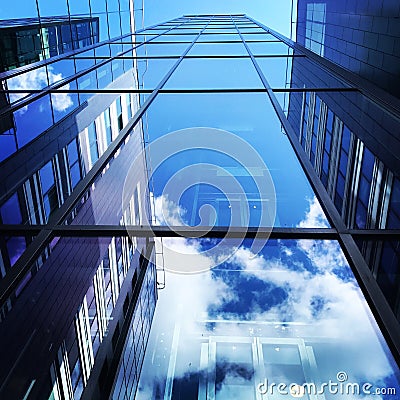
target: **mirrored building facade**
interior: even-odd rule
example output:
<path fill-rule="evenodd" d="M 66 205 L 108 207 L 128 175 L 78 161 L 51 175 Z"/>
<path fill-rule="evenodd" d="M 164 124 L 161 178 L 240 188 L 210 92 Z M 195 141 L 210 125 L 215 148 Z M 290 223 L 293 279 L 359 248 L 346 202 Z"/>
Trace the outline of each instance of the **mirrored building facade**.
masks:
<path fill-rule="evenodd" d="M 1 238 L 1 314 L 0 335 L 3 346 L 0 393 L 7 398 L 44 399 L 276 399 L 294 395 L 309 399 L 333 399 L 337 396 L 391 398 L 399 393 L 399 327 L 396 314 L 398 266 L 394 260 L 399 235 L 396 184 L 398 177 L 397 111 L 395 102 L 389 104 L 339 67 L 244 15 L 188 15 L 144 29 L 135 29 L 132 7 L 109 1 L 101 12 L 91 4 L 81 13 L 71 0 L 68 4 L 69 15 L 99 16 L 99 42 L 2 73 L 4 106 L 1 110 L 3 135 L 0 192 Z M 122 31 L 123 13 L 128 12 L 131 32 Z M 113 33 L 115 18 L 120 21 L 118 33 Z"/>

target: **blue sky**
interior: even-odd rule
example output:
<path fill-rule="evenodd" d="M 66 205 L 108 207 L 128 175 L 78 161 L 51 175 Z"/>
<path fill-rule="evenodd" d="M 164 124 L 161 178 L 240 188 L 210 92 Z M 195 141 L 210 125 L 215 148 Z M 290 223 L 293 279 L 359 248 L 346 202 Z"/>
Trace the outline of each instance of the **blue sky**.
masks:
<path fill-rule="evenodd" d="M 158 0 L 144 0 L 145 16 L 145 26 L 151 25 L 181 16 L 185 14 L 203 14 L 218 13 L 222 14 L 237 13 L 244 13 L 265 24 L 287 36 L 290 36 L 290 21 L 292 0 L 282 0 L 278 1 L 264 0 L 249 0 L 245 1 L 241 0 L 164 0 L 161 2 Z"/>

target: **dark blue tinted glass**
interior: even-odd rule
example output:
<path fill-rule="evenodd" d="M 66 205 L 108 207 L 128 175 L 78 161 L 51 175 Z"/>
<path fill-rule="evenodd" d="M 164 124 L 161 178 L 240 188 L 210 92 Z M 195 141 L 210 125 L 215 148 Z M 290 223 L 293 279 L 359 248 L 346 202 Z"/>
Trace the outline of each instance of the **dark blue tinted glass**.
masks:
<path fill-rule="evenodd" d="M 51 126 L 53 122 L 50 101 L 50 95 L 45 96 L 14 112 L 14 116 L 17 136 L 18 146 L 21 147 L 30 142 L 40 134 Z M 33 114 L 36 118 L 31 118 Z"/>
<path fill-rule="evenodd" d="M 0 208 L 1 216 L 3 225 L 4 224 L 19 224 L 22 222 L 22 218 L 17 194 L 13 194 Z"/>
<path fill-rule="evenodd" d="M 50 160 L 45 166 L 40 169 L 40 176 L 41 180 L 42 192 L 45 193 L 50 189 L 50 187 L 54 185 L 54 174 L 52 164 Z"/>
<path fill-rule="evenodd" d="M 9 256 L 10 264 L 12 267 L 20 257 L 25 250 L 26 248 L 26 243 L 25 238 L 21 237 L 12 237 L 7 240 L 7 248 Z"/>

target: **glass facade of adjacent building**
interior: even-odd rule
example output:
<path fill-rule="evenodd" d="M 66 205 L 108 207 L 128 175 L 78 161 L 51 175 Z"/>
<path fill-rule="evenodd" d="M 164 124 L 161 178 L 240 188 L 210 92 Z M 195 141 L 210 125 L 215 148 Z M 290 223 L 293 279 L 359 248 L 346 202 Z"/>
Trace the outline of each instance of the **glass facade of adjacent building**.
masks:
<path fill-rule="evenodd" d="M 66 399 L 92 397 L 96 390 L 110 391 L 116 368 L 111 365 L 120 359 L 121 348 L 127 336 L 126 329 L 134 333 L 136 349 L 142 348 L 131 360 L 139 372 L 157 298 L 153 243 L 145 238 L 97 235 L 78 238 L 52 232 L 28 262 L 24 258 L 54 220 L 69 225 L 96 223 L 100 209 L 108 224 L 139 224 L 150 215 L 141 121 L 132 129 L 128 126 L 140 107 L 137 69 L 134 49 L 125 59 L 111 58 L 123 51 L 122 41 L 135 42 L 133 5 L 126 1 L 108 1 L 83 4 L 62 2 L 49 8 L 44 2 L 25 1 L 1 16 L 11 18 L 1 22 L 2 57 L 3 67 L 2 81 L 0 218 L 2 226 L 43 226 L 42 232 L 24 232 L 15 236 L 2 234 L 0 247 L 1 293 L 1 315 L 2 359 L 0 397 Z M 127 154 L 138 157 L 138 167 L 132 178 L 132 190 L 123 209 L 119 201 L 112 201 L 122 192 L 114 182 L 129 161 Z M 129 129 L 129 134 L 117 145 L 116 140 Z M 116 146 L 119 152 L 108 157 Z"/>
<path fill-rule="evenodd" d="M 29 65 L 28 70 L 17 69 L 3 73 L 4 106 L 1 110 L 4 144 L 1 165 L 1 313 L 0 336 L 5 350 L 2 357 L 0 394 L 17 398 L 84 399 L 276 399 L 295 394 L 310 399 L 334 399 L 336 395 L 387 398 L 400 392 L 399 329 L 391 296 L 397 297 L 396 284 L 384 284 L 398 277 L 396 265 L 383 260 L 378 275 L 370 262 L 372 251 L 377 261 L 377 247 L 395 249 L 398 238 L 396 187 L 398 176 L 397 114 L 338 68 L 245 15 L 189 15 L 131 33 L 110 33 L 113 18 L 118 15 L 121 30 L 124 7 L 109 0 L 103 12 L 109 36 L 101 36 L 104 24 L 99 16 L 99 43 Z M 23 77 L 41 76 L 43 67 L 43 82 L 22 86 Z M 387 236 L 382 245 L 376 245 L 377 228 Z M 84 13 L 93 18 L 95 4 Z M 367 128 L 373 123 L 375 135 Z"/>

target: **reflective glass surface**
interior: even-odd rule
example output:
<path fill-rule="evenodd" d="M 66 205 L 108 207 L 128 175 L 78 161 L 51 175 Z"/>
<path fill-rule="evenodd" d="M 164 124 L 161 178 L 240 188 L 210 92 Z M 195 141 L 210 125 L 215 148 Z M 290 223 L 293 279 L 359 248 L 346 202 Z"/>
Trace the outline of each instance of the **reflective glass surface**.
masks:
<path fill-rule="evenodd" d="M 138 41 L 146 41 L 155 38 L 151 41 L 158 42 L 167 42 L 171 41 L 173 42 L 188 41 L 192 41 L 199 35 L 195 34 L 188 34 L 182 35 L 174 34 L 174 31 L 171 31 L 170 33 L 159 36 L 155 35 L 136 35 Z"/>
<path fill-rule="evenodd" d="M 32 89 L 36 90 L 41 89 L 48 86 L 49 84 L 46 66 L 44 66 L 24 73 L 8 79 L 6 80 L 8 90 L 17 90 Z M 10 102 L 12 103 L 17 101 L 29 95 L 29 93 L 10 93 Z"/>
<path fill-rule="evenodd" d="M 21 147 L 25 145 L 34 139 L 40 134 L 51 126 L 53 122 L 50 98 L 50 95 L 47 95 L 14 112 L 14 119 L 18 146 Z M 32 119 L 31 114 L 32 112 L 36 117 Z"/>
<path fill-rule="evenodd" d="M 27 18 L 38 17 L 37 6 L 36 2 L 32 2 L 31 0 L 16 0 L 12 7 L 2 7 L 2 19 L 8 19 Z"/>
<path fill-rule="evenodd" d="M 269 84 L 272 88 L 285 88 L 287 83 L 290 83 L 290 79 L 292 63 L 293 62 L 292 57 L 257 57 L 256 60 L 267 80 Z"/>
<path fill-rule="evenodd" d="M 217 34 L 212 32 L 214 31 L 208 31 L 209 33 L 204 32 L 199 38 L 198 40 L 199 42 L 210 41 L 239 41 L 240 39 L 239 34 L 238 36 L 237 32 L 233 33 L 227 33 Z"/>
<path fill-rule="evenodd" d="M 195 44 L 189 52 L 188 55 L 248 55 L 247 51 L 242 43 L 206 43 L 196 42 Z"/>
<path fill-rule="evenodd" d="M 177 61 L 176 59 L 148 59 L 144 60 L 140 59 L 137 62 L 137 70 L 140 88 L 147 89 L 153 89 L 158 86 L 160 82 L 172 67 Z"/>
<path fill-rule="evenodd" d="M 295 389 L 305 384 L 301 398 L 314 399 L 317 393 L 325 399 L 334 400 L 341 393 L 344 398 L 368 397 L 382 388 L 391 388 L 397 393 L 399 389 L 399 372 L 379 329 L 338 244 L 334 241 L 286 240 L 271 240 L 255 255 L 250 248 L 254 243 L 245 240 L 236 251 L 227 241 L 217 253 L 229 254 L 221 264 L 209 254 L 209 247 L 219 245 L 218 241 L 171 239 L 163 242 L 166 273 L 166 287 L 160 294 L 136 399 L 150 399 L 155 390 L 171 399 L 188 398 L 205 399 L 210 395 L 216 399 L 259 399 L 266 395 L 273 400 L 291 396 L 292 383 Z M 180 268 L 188 263 L 193 268 L 213 268 L 200 274 L 182 274 Z M 374 361 L 372 367 L 368 367 L 372 356 Z"/>
<path fill-rule="evenodd" d="M 140 56 L 181 56 L 191 43 L 184 44 L 186 43 L 180 44 L 181 43 L 171 44 L 158 44 L 151 42 L 143 46 L 138 47 L 136 50 L 137 55 Z"/>
<path fill-rule="evenodd" d="M 262 84 L 250 59 L 184 59 L 166 84 L 165 88 L 176 89 L 191 88 L 195 89 L 218 88 L 261 88 Z M 231 73 L 229 74 L 225 73 L 228 69 Z M 196 75 L 196 79 L 192 78 Z"/>
<path fill-rule="evenodd" d="M 170 159 L 164 158 L 162 164 L 152 163 L 155 193 L 160 199 L 160 203 L 168 197 L 170 206 L 182 217 L 184 222 L 190 225 L 243 225 L 262 226 L 266 224 L 259 211 L 276 206 L 275 226 L 295 226 L 312 227 L 329 226 L 284 133 L 266 94 L 244 93 L 219 94 L 163 94 L 158 96 L 147 112 L 147 131 L 151 141 L 156 143 L 150 149 L 150 157 L 154 160 L 167 149 L 170 140 L 171 152 Z M 216 134 L 215 130 L 227 131 L 226 144 L 217 151 L 195 149 L 201 144 L 206 148 Z M 272 179 L 274 195 L 270 192 L 271 187 L 260 190 L 258 179 L 268 183 L 269 175 Z M 204 141 L 190 143 L 190 135 L 196 128 Z M 214 207 L 215 213 L 206 210 L 205 203 Z M 184 144 L 182 152 L 178 152 L 176 147 L 178 143 Z M 189 129 L 189 136 L 185 136 L 185 130 L 180 134 L 181 129 Z M 162 139 L 167 133 L 171 133 L 171 139 Z M 181 198 L 175 198 L 185 185 Z M 246 142 L 239 145 L 237 141 L 241 139 Z M 205 182 L 210 184 L 201 184 L 198 180 Z M 244 191 L 246 196 L 240 195 Z M 195 168 L 192 173 L 190 168 Z"/>

